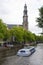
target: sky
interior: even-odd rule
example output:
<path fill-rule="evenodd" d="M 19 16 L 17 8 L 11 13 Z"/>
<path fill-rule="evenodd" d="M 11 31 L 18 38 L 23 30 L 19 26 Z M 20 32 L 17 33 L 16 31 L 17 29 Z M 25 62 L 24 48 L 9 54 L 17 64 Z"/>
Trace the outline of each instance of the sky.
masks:
<path fill-rule="evenodd" d="M 34 33 L 37 34 L 39 34 L 42 30 L 39 28 L 37 26 L 36 20 L 39 15 L 39 13 L 38 9 L 42 6 L 43 6 L 43 0 L 0 0 L 0 19 L 2 19 L 4 23 L 9 24 L 18 24 L 16 25 L 22 24 L 23 20 L 23 13 L 25 2 L 27 4 L 28 16 L 28 24 L 29 22 L 28 26 L 28 30 L 29 30 Z"/>

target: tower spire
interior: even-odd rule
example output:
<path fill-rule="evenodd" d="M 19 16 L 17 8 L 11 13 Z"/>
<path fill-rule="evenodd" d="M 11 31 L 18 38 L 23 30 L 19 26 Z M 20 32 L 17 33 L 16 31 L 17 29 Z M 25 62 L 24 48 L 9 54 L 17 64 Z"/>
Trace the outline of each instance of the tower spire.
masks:
<path fill-rule="evenodd" d="M 27 15 L 27 6 L 25 2 L 24 11 L 24 15 Z"/>
<path fill-rule="evenodd" d="M 27 9 L 27 5 L 25 3 L 24 7 L 23 16 L 23 26 L 27 31 L 28 29 L 28 20 Z"/>

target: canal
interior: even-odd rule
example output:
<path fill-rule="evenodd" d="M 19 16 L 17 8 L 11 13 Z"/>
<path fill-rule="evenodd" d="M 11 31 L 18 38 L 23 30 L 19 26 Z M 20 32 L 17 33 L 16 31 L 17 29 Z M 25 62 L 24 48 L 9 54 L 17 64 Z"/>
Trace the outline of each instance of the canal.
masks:
<path fill-rule="evenodd" d="M 41 44 L 37 45 L 35 53 L 34 52 L 31 56 L 27 57 L 19 57 L 15 55 L 3 58 L 3 60 L 2 64 L 0 64 L 1 65 L 43 65 L 43 45 L 42 44 L 40 45 Z"/>

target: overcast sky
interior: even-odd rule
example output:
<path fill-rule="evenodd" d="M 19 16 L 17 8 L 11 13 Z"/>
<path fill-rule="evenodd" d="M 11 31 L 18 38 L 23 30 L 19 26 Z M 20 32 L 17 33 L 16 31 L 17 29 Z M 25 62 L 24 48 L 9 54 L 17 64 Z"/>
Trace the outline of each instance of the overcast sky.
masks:
<path fill-rule="evenodd" d="M 43 7 L 43 0 L 0 0 L 0 18 L 5 22 L 3 23 L 12 24 L 22 24 L 23 20 L 23 13 L 25 2 L 27 4 L 28 14 L 28 21 L 29 25 L 28 26 L 30 31 L 32 31 L 32 32 L 37 34 L 41 32 L 41 29 L 36 26 L 37 25 L 36 20 L 36 19 L 39 15 L 38 7 L 39 9 L 42 5 Z"/>

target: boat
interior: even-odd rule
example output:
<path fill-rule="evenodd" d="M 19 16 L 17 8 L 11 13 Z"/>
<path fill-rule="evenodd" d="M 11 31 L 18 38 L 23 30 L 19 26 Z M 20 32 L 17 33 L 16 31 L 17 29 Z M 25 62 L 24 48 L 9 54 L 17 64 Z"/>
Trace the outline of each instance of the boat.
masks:
<path fill-rule="evenodd" d="M 29 47 L 25 47 L 19 50 L 18 49 L 17 56 L 29 56 L 35 52 L 35 47 L 27 46 Z"/>

